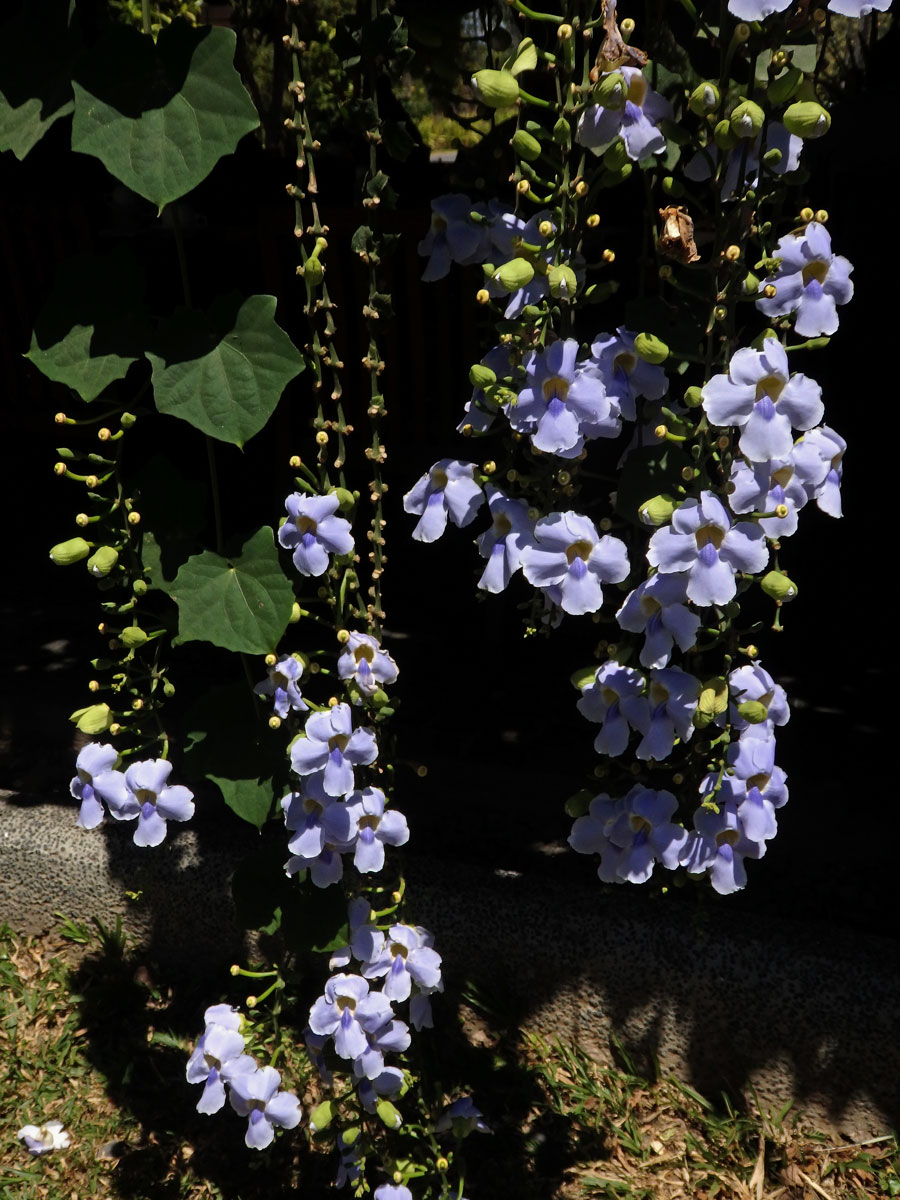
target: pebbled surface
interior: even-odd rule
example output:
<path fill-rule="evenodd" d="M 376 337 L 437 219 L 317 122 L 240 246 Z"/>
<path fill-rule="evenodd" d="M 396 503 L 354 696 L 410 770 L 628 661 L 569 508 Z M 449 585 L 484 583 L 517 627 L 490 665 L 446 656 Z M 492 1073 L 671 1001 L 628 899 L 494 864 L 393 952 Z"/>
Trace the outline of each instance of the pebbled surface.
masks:
<path fill-rule="evenodd" d="M 774 1112 L 792 1099 L 811 1120 L 858 1140 L 900 1125 L 900 1062 L 895 1031 L 900 1005 L 900 975 L 894 942 L 808 923 L 795 923 L 698 910 L 679 901 L 598 891 L 573 882 L 560 855 L 557 871 L 534 874 L 410 855 L 404 861 L 416 919 L 435 932 L 450 990 L 473 978 L 510 1024 L 578 1042 L 601 1061 L 612 1062 L 613 1037 L 618 1038 L 641 1072 L 668 1071 L 710 1095 L 724 1089 Z M 235 960 L 245 937 L 233 922 L 228 883 L 232 867 L 247 852 L 246 838 L 205 830 L 179 828 L 153 853 L 134 847 L 125 829 L 112 825 L 90 832 L 74 826 L 74 807 L 0 791 L 0 914 L 18 933 L 37 934 L 53 925 L 55 912 L 108 923 L 119 914 L 152 956 L 191 971 Z"/>

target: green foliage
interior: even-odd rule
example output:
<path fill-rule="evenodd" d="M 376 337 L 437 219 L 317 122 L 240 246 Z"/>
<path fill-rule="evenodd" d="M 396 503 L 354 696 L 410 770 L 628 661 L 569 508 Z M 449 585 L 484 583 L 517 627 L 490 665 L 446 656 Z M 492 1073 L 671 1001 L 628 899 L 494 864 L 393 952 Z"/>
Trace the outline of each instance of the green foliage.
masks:
<path fill-rule="evenodd" d="M 263 526 L 242 545 L 240 553 L 225 558 L 208 551 L 191 557 L 181 567 L 172 583 L 159 583 L 176 602 L 179 612 L 179 630 L 173 644 L 197 640 L 206 641 L 232 651 L 255 654 L 268 654 L 278 643 L 290 619 L 293 602 L 293 589 L 281 568 L 271 528 Z"/>
<path fill-rule="evenodd" d="M 232 64 L 236 39 L 230 30 L 209 28 L 195 29 L 180 21 L 163 28 L 156 43 L 129 26 L 114 26 L 79 63 L 73 83 L 75 106 L 72 134 L 72 150 L 96 156 L 117 179 L 161 208 L 189 192 L 209 174 L 218 159 L 234 150 L 241 137 L 258 127 L 257 113 Z"/>
<path fill-rule="evenodd" d="M 37 320 L 27 356 L 44 375 L 73 389 L 86 402 L 94 400 L 111 382 L 125 377 L 130 366 L 141 357 L 147 338 L 143 300 L 143 283 L 129 250 L 119 248 L 108 255 L 81 254 L 69 260 L 58 272 L 49 298 Z"/>
<path fill-rule="evenodd" d="M 304 360 L 274 318 L 276 299 L 270 296 L 251 296 L 242 302 L 237 292 L 218 299 L 206 314 L 180 308 L 160 330 L 149 353 L 156 406 L 162 412 L 179 417 L 213 438 L 240 446 L 261 429 L 272 414 L 287 383 L 303 370 Z"/>

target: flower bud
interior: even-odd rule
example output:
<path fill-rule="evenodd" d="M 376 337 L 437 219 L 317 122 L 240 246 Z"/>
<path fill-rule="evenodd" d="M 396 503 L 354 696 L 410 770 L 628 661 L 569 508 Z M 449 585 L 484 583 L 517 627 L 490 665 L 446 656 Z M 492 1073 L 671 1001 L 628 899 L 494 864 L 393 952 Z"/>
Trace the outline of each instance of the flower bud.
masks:
<path fill-rule="evenodd" d="M 333 1119 L 333 1109 L 332 1102 L 326 1100 L 314 1107 L 309 1114 L 309 1128 L 314 1134 L 326 1129 Z"/>
<path fill-rule="evenodd" d="M 715 717 L 726 711 L 728 706 L 728 688 L 726 680 L 722 677 L 715 677 L 702 683 L 697 709 L 694 716 L 693 722 L 696 727 L 702 729 L 711 723 Z"/>
<path fill-rule="evenodd" d="M 565 801 L 564 810 L 568 816 L 574 819 L 585 815 L 588 811 L 590 803 L 593 797 L 591 792 L 586 789 L 581 789 Z"/>
<path fill-rule="evenodd" d="M 575 272 L 568 264 L 561 264 L 548 269 L 548 282 L 551 295 L 555 298 L 569 299 L 575 295 L 577 288 L 577 283 Z"/>
<path fill-rule="evenodd" d="M 645 332 L 637 334 L 634 343 L 635 351 L 644 361 L 653 365 L 659 365 L 669 357 L 669 348 L 660 338 Z"/>
<path fill-rule="evenodd" d="M 127 429 L 133 427 L 137 420 L 137 416 L 129 412 L 123 412 L 120 417 L 120 423 L 121 427 Z"/>
<path fill-rule="evenodd" d="M 768 100 L 774 105 L 785 104 L 793 97 L 803 80 L 803 73 L 798 68 L 791 66 L 781 75 L 770 82 L 766 90 Z"/>
<path fill-rule="evenodd" d="M 737 139 L 731 127 L 730 122 L 726 119 L 722 119 L 715 127 L 713 134 L 714 140 L 719 149 L 726 151 L 734 149 L 737 143 Z"/>
<path fill-rule="evenodd" d="M 111 547 L 99 547 L 87 561 L 87 568 L 94 577 L 103 577 L 108 575 L 116 565 L 118 558 L 118 551 Z"/>
<path fill-rule="evenodd" d="M 148 636 L 139 626 L 131 626 L 124 629 L 119 636 L 123 644 L 130 649 L 140 647 L 148 641 Z"/>
<path fill-rule="evenodd" d="M 780 571 L 772 570 L 765 575 L 760 582 L 763 591 L 773 599 L 780 603 L 786 602 L 795 598 L 798 593 L 797 585 L 786 575 Z"/>
<path fill-rule="evenodd" d="M 289 623 L 298 623 L 301 617 L 301 608 L 298 602 L 294 601 L 292 607 L 291 615 L 289 619 Z"/>
<path fill-rule="evenodd" d="M 790 133 L 805 139 L 814 139 L 822 136 L 829 131 L 831 123 L 831 116 L 821 105 L 813 101 L 802 101 L 790 105 L 786 110 L 781 121 Z"/>
<path fill-rule="evenodd" d="M 507 107 L 515 104 L 519 97 L 519 86 L 514 75 L 509 71 L 503 70 L 481 69 L 472 76 L 471 83 L 477 98 L 486 105 L 493 108 Z"/>
<path fill-rule="evenodd" d="M 492 279 L 499 284 L 506 291 L 512 293 L 526 286 L 534 277 L 534 267 L 526 258 L 516 257 L 501 265 L 492 275 Z"/>
<path fill-rule="evenodd" d="M 479 363 L 473 365 L 469 371 L 469 381 L 474 388 L 483 389 L 497 382 L 496 373 L 484 364 Z"/>
<path fill-rule="evenodd" d="M 627 95 L 627 86 L 624 78 L 620 72 L 613 72 L 603 76 L 599 84 L 593 92 L 593 97 L 598 104 L 611 109 L 620 109 L 624 107 Z"/>
<path fill-rule="evenodd" d="M 351 492 L 344 488 L 338 487 L 334 487 L 330 489 L 328 494 L 336 495 L 339 501 L 339 511 L 347 515 L 352 512 L 356 503 L 356 498 Z"/>
<path fill-rule="evenodd" d="M 689 408 L 694 408 L 699 407 L 702 402 L 702 392 L 700 387 L 694 385 L 686 389 L 684 396 L 684 403 Z"/>
<path fill-rule="evenodd" d="M 641 522 L 649 526 L 659 527 L 668 523 L 677 505 L 675 500 L 667 494 L 659 494 L 644 502 L 638 507 L 638 515 Z"/>
<path fill-rule="evenodd" d="M 749 700 L 738 705 L 737 709 L 739 716 L 750 724 L 758 724 L 764 721 L 768 718 L 768 710 L 765 704 L 759 701 Z"/>
<path fill-rule="evenodd" d="M 604 166 L 611 171 L 618 171 L 630 162 L 624 142 L 618 138 L 603 154 L 602 159 Z"/>
<path fill-rule="evenodd" d="M 571 128 L 568 120 L 564 117 L 560 116 L 554 126 L 552 132 L 552 136 L 555 143 L 565 149 L 569 149 L 571 145 Z"/>
<path fill-rule="evenodd" d="M 376 1107 L 377 1115 L 387 1128 L 395 1130 L 400 1128 L 402 1124 L 402 1117 L 399 1111 L 390 1101 L 382 1099 L 377 1102 Z"/>
<path fill-rule="evenodd" d="M 139 597 L 145 595 L 148 590 L 148 583 L 143 579 L 139 578 L 134 580 L 132 584 L 132 590 L 134 595 Z"/>
<path fill-rule="evenodd" d="M 717 109 L 720 101 L 720 93 L 718 88 L 712 81 L 699 84 L 691 94 L 688 103 L 692 112 L 699 116 L 704 116 Z"/>
<path fill-rule="evenodd" d="M 765 114 L 762 108 L 754 102 L 748 100 L 740 104 L 732 111 L 730 119 L 730 127 L 735 136 L 741 139 L 751 139 L 756 137 L 761 130 L 765 120 Z"/>
<path fill-rule="evenodd" d="M 511 143 L 518 156 L 528 162 L 533 162 L 539 158 L 542 151 L 540 143 L 533 135 L 520 128 L 514 133 Z"/>
<path fill-rule="evenodd" d="M 597 670 L 597 665 L 593 664 L 578 669 L 570 675 L 570 681 L 579 691 L 583 691 L 586 687 L 590 685 L 595 681 Z"/>
<path fill-rule="evenodd" d="M 52 547 L 49 553 L 51 560 L 57 565 L 70 565 L 86 557 L 91 552 L 91 545 L 84 538 L 75 537 Z"/>
<path fill-rule="evenodd" d="M 163 693 L 167 698 L 171 698 L 175 693 L 175 686 L 167 678 L 163 683 Z"/>
<path fill-rule="evenodd" d="M 112 712 L 108 704 L 104 703 L 81 708 L 71 714 L 69 719 L 74 722 L 80 731 L 90 735 L 96 735 L 109 729 L 112 723 Z"/>
<path fill-rule="evenodd" d="M 781 162 L 783 158 L 783 153 L 779 148 L 773 147 L 765 152 L 763 156 L 763 161 L 765 165 L 771 168 L 777 167 Z"/>
<path fill-rule="evenodd" d="M 298 271 L 307 282 L 314 286 L 321 284 L 324 278 L 324 266 L 317 257 L 310 256 L 305 263 Z"/>

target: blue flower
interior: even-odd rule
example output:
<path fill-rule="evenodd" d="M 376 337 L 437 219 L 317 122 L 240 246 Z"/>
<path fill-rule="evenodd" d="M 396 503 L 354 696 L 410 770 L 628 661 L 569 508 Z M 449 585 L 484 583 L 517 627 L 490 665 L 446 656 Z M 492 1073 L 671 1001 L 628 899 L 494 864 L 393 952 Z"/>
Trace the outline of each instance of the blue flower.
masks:
<path fill-rule="evenodd" d="M 521 557 L 524 547 L 532 542 L 534 523 L 528 516 L 528 506 L 524 501 L 512 499 L 488 483 L 485 489 L 492 518 L 491 528 L 477 538 L 478 553 L 489 560 L 477 585 L 490 593 L 499 593 L 506 588 L 512 575 L 521 565 Z"/>
<path fill-rule="evenodd" d="M 298 682 L 303 672 L 303 662 L 295 655 L 284 655 L 275 664 L 267 668 L 267 679 L 255 685 L 254 690 L 255 694 L 273 696 L 273 710 L 280 718 L 285 719 L 291 710 L 298 711 L 308 711 L 308 705 L 303 701 Z"/>
<path fill-rule="evenodd" d="M 587 517 L 574 512 L 552 513 L 536 522 L 534 533 L 534 544 L 525 547 L 521 554 L 522 572 L 531 584 L 545 591 L 551 600 L 569 614 L 578 615 L 597 611 L 603 603 L 602 582 L 617 583 L 626 578 L 630 569 L 625 544 L 619 539 L 609 535 L 599 536 L 594 525 Z"/>
<path fill-rule="evenodd" d="M 370 730 L 361 728 L 353 730 L 351 709 L 347 703 L 341 703 L 324 712 L 314 713 L 307 719 L 304 732 L 293 741 L 290 748 L 292 767 L 299 776 L 307 776 L 324 769 L 322 782 L 326 795 L 341 798 L 354 790 L 354 767 L 371 764 L 377 758 L 378 750 L 374 733 Z"/>
<path fill-rule="evenodd" d="M 586 437 L 617 436 L 620 425 L 612 410 L 601 376 L 591 363 L 577 363 L 578 343 L 574 338 L 556 341 L 544 353 L 530 352 L 524 362 L 526 385 L 519 393 L 516 402 L 504 406 L 507 416 L 514 430 L 529 434 L 532 445 L 539 450 L 566 458 L 575 458 L 581 454 Z"/>
<path fill-rule="evenodd" d="M 301 575 L 319 577 L 329 568 L 329 554 L 345 555 L 352 553 L 354 546 L 349 521 L 335 515 L 340 502 L 335 492 L 324 496 L 308 496 L 295 492 L 284 500 L 288 518 L 278 531 L 278 541 L 282 547 L 293 551 L 292 557 L 295 567 Z"/>
<path fill-rule="evenodd" d="M 372 697 L 383 685 L 392 684 L 398 677 L 398 667 L 391 655 L 382 648 L 375 638 L 368 634 L 357 632 L 351 632 L 337 663 L 338 676 L 345 682 L 352 680 L 364 697 Z"/>
<path fill-rule="evenodd" d="M 775 295 L 770 298 L 764 296 L 756 301 L 756 307 L 769 318 L 795 314 L 795 331 L 804 338 L 834 334 L 839 323 L 836 307 L 847 303 L 853 296 L 854 286 L 849 277 L 853 267 L 845 257 L 833 254 L 830 236 L 822 224 L 811 220 L 801 232 L 788 234 L 779 240 L 775 257 L 781 260 L 774 274 L 766 278 L 763 285 L 774 285 Z"/>
<path fill-rule="evenodd" d="M 76 759 L 76 775 L 72 780 L 70 786 L 70 794 L 81 803 L 76 824 L 87 829 L 93 829 L 102 822 L 105 812 L 100 796 L 96 794 L 94 786 L 94 776 L 110 773 L 118 757 L 118 751 L 110 744 L 92 743 L 82 748 Z"/>
<path fill-rule="evenodd" d="M 298 1125 L 302 1116 L 298 1099 L 294 1094 L 278 1090 L 282 1077 L 274 1067 L 266 1066 L 252 1071 L 242 1072 L 230 1079 L 230 1101 L 237 1114 L 249 1118 L 244 1144 L 251 1148 L 262 1149 L 270 1145 L 274 1137 L 274 1126 L 291 1129 Z"/>
<path fill-rule="evenodd" d="M 429 469 L 403 498 L 404 511 L 421 516 L 412 534 L 414 539 L 428 543 L 437 540 L 446 528 L 448 517 L 460 528 L 472 522 L 484 500 L 484 493 L 473 477 L 475 464 L 443 458 Z"/>
<path fill-rule="evenodd" d="M 593 105 L 586 108 L 579 121 L 576 138 L 579 143 L 600 154 L 621 135 L 628 157 L 635 161 L 664 153 L 666 149 L 666 139 L 658 127 L 659 120 L 673 118 L 673 109 L 666 99 L 651 89 L 641 69 L 624 66 L 616 69 L 624 77 L 625 89 L 624 102 L 620 108 Z"/>
<path fill-rule="evenodd" d="M 94 777 L 94 788 L 106 803 L 113 817 L 119 820 L 139 819 L 133 840 L 138 846 L 158 846 L 165 838 L 167 820 L 188 821 L 194 813 L 193 793 L 183 785 L 168 786 L 166 781 L 172 769 L 172 762 L 162 759 L 133 763 L 125 772 L 109 771 Z"/>

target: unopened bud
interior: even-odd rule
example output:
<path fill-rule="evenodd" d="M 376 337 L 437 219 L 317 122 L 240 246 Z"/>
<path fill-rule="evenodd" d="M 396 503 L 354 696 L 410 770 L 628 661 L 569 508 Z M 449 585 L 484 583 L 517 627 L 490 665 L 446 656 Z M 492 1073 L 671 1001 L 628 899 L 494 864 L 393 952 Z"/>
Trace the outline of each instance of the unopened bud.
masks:
<path fill-rule="evenodd" d="M 277 658 L 275 654 L 271 653 L 266 655 L 264 661 L 266 666 L 269 667 L 274 666 L 277 662 Z"/>
<path fill-rule="evenodd" d="M 98 439 L 104 442 L 110 439 L 111 435 L 111 431 L 107 427 L 103 427 L 98 430 L 97 435 Z"/>
<path fill-rule="evenodd" d="M 315 440 L 319 446 L 324 446 L 328 444 L 328 435 L 326 431 L 322 430 L 316 433 Z"/>
<path fill-rule="evenodd" d="M 135 595 L 140 597 L 146 594 L 148 590 L 148 583 L 143 579 L 139 578 L 132 581 L 132 590 Z"/>
<path fill-rule="evenodd" d="M 516 185 L 516 189 L 517 193 L 522 195 L 527 194 L 530 190 L 530 182 L 526 179 L 520 179 Z"/>
<path fill-rule="evenodd" d="M 573 26 L 568 23 L 561 23 L 557 30 L 557 36 L 560 41 L 567 41 L 573 38 L 574 33 Z"/>
<path fill-rule="evenodd" d="M 65 463 L 61 462 L 57 462 L 53 468 L 54 473 L 58 476 L 64 476 L 67 472 L 67 468 Z"/>
<path fill-rule="evenodd" d="M 766 298 L 771 299 L 776 296 L 776 287 L 772 284 L 767 284 L 763 289 L 763 294 Z"/>
<path fill-rule="evenodd" d="M 823 224 L 827 222 L 829 217 L 827 210 L 821 209 L 816 211 L 815 216 L 815 221 L 818 223 Z"/>
<path fill-rule="evenodd" d="M 398 1109 L 389 1100 L 381 1099 L 376 1104 L 376 1111 L 378 1116 L 385 1126 L 390 1129 L 395 1130 L 400 1128 L 402 1124 L 402 1117 Z"/>
<path fill-rule="evenodd" d="M 142 646 L 149 640 L 147 634 L 139 627 L 135 625 L 124 629 L 119 636 L 123 644 L 129 648 L 132 649 Z"/>
<path fill-rule="evenodd" d="M 766 151 L 762 158 L 765 165 L 771 168 L 777 167 L 781 162 L 783 158 L 783 153 L 779 148 L 775 147 Z"/>
<path fill-rule="evenodd" d="M 620 31 L 624 37 L 629 37 L 634 32 L 635 26 L 635 21 L 629 17 L 623 20 L 620 24 Z"/>
<path fill-rule="evenodd" d="M 547 220 L 540 221 L 538 228 L 538 232 L 542 238 L 547 239 L 551 237 L 555 230 L 555 228 L 551 221 Z"/>
<path fill-rule="evenodd" d="M 800 210 L 799 216 L 802 221 L 807 222 L 812 221 L 815 215 L 813 209 L 807 206 Z"/>
<path fill-rule="evenodd" d="M 118 552 L 115 548 L 103 546 L 97 549 L 87 562 L 87 568 L 93 576 L 98 578 L 107 576 L 114 568 L 118 560 Z"/>
<path fill-rule="evenodd" d="M 718 87 L 713 82 L 704 82 L 694 89 L 689 99 L 689 106 L 692 112 L 699 116 L 704 116 L 717 109 L 720 101 L 720 93 Z"/>
<path fill-rule="evenodd" d="M 128 513 L 127 520 L 128 524 L 135 526 L 139 524 L 141 520 L 141 515 L 137 510 L 133 510 Z"/>
<path fill-rule="evenodd" d="M 773 599 L 780 603 L 788 602 L 798 595 L 798 588 L 788 576 L 779 571 L 772 570 L 765 575 L 760 582 L 761 589 Z"/>
<path fill-rule="evenodd" d="M 126 411 L 122 413 L 119 419 L 121 427 L 127 429 L 132 428 L 136 423 L 138 419 L 136 415 Z"/>
<path fill-rule="evenodd" d="M 649 526 L 659 527 L 668 523 L 677 505 L 675 500 L 669 494 L 659 494 L 644 502 L 638 507 L 638 516 L 642 523 Z"/>
<path fill-rule="evenodd" d="M 91 545 L 85 540 L 79 536 L 53 546 L 49 553 L 51 560 L 57 565 L 66 566 L 81 560 L 91 553 Z"/>
<path fill-rule="evenodd" d="M 596 228 L 600 223 L 600 216 L 596 213 L 592 213 L 587 216 L 585 223 L 588 228 Z"/>
<path fill-rule="evenodd" d="M 781 121 L 790 134 L 806 139 L 814 139 L 822 136 L 829 131 L 831 123 L 831 116 L 821 105 L 813 101 L 801 101 L 792 104 L 786 109 Z"/>
<path fill-rule="evenodd" d="M 268 727 L 273 730 L 278 730 L 281 726 L 282 722 L 280 717 L 273 715 L 268 719 Z"/>
<path fill-rule="evenodd" d="M 496 373 L 490 368 L 483 364 L 479 363 L 472 366 L 469 371 L 469 381 L 475 389 L 483 389 L 492 384 L 496 383 L 497 379 Z"/>
<path fill-rule="evenodd" d="M 719 149 L 726 151 L 734 149 L 737 144 L 738 139 L 733 130 L 729 120 L 725 119 L 717 123 L 713 132 L 713 136 L 715 143 Z"/>
<path fill-rule="evenodd" d="M 737 706 L 737 711 L 740 717 L 750 724 L 759 724 L 768 719 L 768 710 L 765 704 L 758 701 L 749 700 L 742 703 Z"/>
<path fill-rule="evenodd" d="M 731 129 L 735 136 L 742 140 L 753 139 L 759 134 L 765 121 L 765 114 L 762 108 L 754 102 L 747 100 L 737 106 L 732 112 L 730 118 Z"/>
<path fill-rule="evenodd" d="M 515 133 L 511 141 L 512 146 L 518 156 L 528 162 L 532 162 L 540 157 L 542 150 L 540 143 L 534 136 L 525 130 L 520 128 Z"/>
<path fill-rule="evenodd" d="M 751 32 L 749 24 L 745 22 L 739 22 L 735 28 L 733 36 L 735 42 L 742 43 L 748 40 Z"/>
<path fill-rule="evenodd" d="M 663 341 L 654 335 L 643 332 L 637 335 L 634 342 L 634 350 L 645 362 L 655 365 L 661 364 L 669 357 L 669 348 Z"/>
<path fill-rule="evenodd" d="M 332 1102 L 326 1100 L 315 1106 L 309 1113 L 309 1128 L 314 1134 L 326 1129 L 333 1119 L 333 1109 Z"/>
<path fill-rule="evenodd" d="M 548 283 L 551 294 L 554 298 L 570 299 L 575 295 L 577 288 L 577 282 L 574 270 L 567 264 L 561 264 L 550 268 L 548 272 Z"/>
<path fill-rule="evenodd" d="M 627 86 L 623 75 L 618 72 L 612 72 L 603 76 L 593 94 L 596 102 L 604 107 L 612 109 L 620 109 L 624 107 L 627 95 Z"/>
<path fill-rule="evenodd" d="M 57 412 L 54 417 L 54 422 L 61 425 L 67 423 L 67 415 L 63 412 Z"/>
<path fill-rule="evenodd" d="M 502 70 L 483 69 L 472 75 L 471 84 L 477 98 L 486 105 L 493 108 L 508 107 L 515 104 L 519 97 L 519 86 L 514 75 L 510 71 Z"/>
<path fill-rule="evenodd" d="M 739 245 L 733 244 L 728 246 L 724 252 L 724 257 L 729 261 L 733 262 L 738 260 L 741 252 Z"/>
<path fill-rule="evenodd" d="M 492 278 L 506 291 L 511 293 L 519 290 L 532 281 L 534 274 L 534 267 L 526 258 L 516 257 L 501 265 L 493 274 Z"/>
<path fill-rule="evenodd" d="M 482 288 L 477 291 L 475 296 L 476 302 L 482 305 L 488 304 L 490 301 L 490 294 L 486 289 Z"/>
<path fill-rule="evenodd" d="M 88 514 L 82 512 L 77 514 L 75 518 L 75 524 L 79 527 L 84 528 L 91 522 Z"/>
<path fill-rule="evenodd" d="M 684 395 L 684 402 L 687 407 L 692 408 L 699 407 L 702 402 L 702 392 L 701 388 L 695 385 L 687 388 Z"/>

